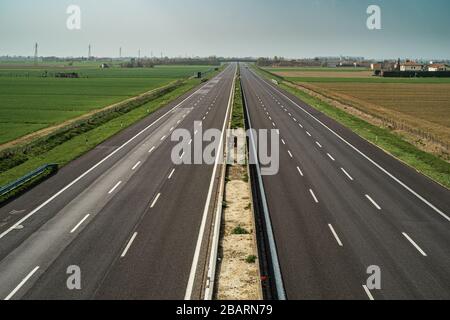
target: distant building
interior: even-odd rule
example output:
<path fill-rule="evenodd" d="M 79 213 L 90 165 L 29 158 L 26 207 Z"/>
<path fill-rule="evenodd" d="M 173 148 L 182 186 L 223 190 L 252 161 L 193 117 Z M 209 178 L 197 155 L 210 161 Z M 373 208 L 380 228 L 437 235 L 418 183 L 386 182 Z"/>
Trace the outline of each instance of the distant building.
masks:
<path fill-rule="evenodd" d="M 411 61 L 407 61 L 405 62 L 400 64 L 400 71 L 423 71 L 424 67 L 424 65 Z"/>
<path fill-rule="evenodd" d="M 371 70 L 374 71 L 378 70 L 382 70 L 382 63 L 372 63 L 370 66 Z"/>
<path fill-rule="evenodd" d="M 357 67 L 359 66 L 357 62 L 347 61 L 344 61 L 340 62 L 338 66 L 341 67 Z"/>
<path fill-rule="evenodd" d="M 428 66 L 428 71 L 431 72 L 448 71 L 450 71 L 450 67 L 448 65 L 442 64 L 431 64 L 429 65 Z"/>

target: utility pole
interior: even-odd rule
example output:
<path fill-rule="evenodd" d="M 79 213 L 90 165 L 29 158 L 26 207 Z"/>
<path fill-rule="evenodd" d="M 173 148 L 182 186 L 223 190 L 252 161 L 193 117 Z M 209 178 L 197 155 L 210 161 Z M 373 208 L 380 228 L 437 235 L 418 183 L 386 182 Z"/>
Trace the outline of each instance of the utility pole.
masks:
<path fill-rule="evenodd" d="M 138 62 L 140 59 L 141 55 L 141 51 L 139 48 L 138 53 Z"/>
<path fill-rule="evenodd" d="M 37 65 L 38 63 L 38 44 L 36 41 L 34 48 L 34 64 Z"/>
<path fill-rule="evenodd" d="M 121 60 L 122 56 L 122 47 L 120 47 L 119 50 L 119 57 Z"/>
<path fill-rule="evenodd" d="M 89 44 L 88 49 L 88 60 L 92 59 L 91 58 L 91 44 Z"/>

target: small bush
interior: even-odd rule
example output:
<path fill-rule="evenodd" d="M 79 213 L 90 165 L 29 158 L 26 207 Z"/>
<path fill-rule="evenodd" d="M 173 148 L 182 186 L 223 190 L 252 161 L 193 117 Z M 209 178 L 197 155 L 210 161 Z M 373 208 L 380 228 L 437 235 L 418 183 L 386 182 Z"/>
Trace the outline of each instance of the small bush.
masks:
<path fill-rule="evenodd" d="M 257 258 L 255 255 L 250 255 L 248 256 L 247 256 L 245 260 L 247 262 L 245 263 L 254 264 L 256 262 Z"/>
<path fill-rule="evenodd" d="M 240 226 L 239 226 L 235 228 L 234 228 L 232 232 L 232 234 L 237 235 L 246 235 L 250 233 L 245 229 Z"/>

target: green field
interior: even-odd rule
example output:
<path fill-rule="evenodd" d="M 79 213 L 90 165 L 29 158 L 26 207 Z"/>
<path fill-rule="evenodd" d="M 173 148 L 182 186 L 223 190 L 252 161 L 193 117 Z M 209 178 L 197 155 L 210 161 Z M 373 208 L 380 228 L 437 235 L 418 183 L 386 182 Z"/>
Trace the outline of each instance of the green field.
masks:
<path fill-rule="evenodd" d="M 2 144 L 41 129 L 75 118 L 93 110 L 99 109 L 142 93 L 168 84 L 176 80 L 189 77 L 198 71 L 204 72 L 212 68 L 208 66 L 164 66 L 152 68 L 130 69 L 120 68 L 100 69 L 96 62 L 95 67 L 91 61 L 69 67 L 62 65 L 40 66 L 11 64 L 0 64 L 0 124 L 2 129 L 0 133 L 0 144 Z M 77 79 L 65 79 L 50 77 L 44 78 L 40 76 L 46 71 L 50 73 L 59 72 L 77 72 L 82 77 Z"/>
<path fill-rule="evenodd" d="M 45 164 L 52 163 L 58 164 L 60 168 L 90 150 L 117 133 L 145 117 L 219 73 L 223 68 L 222 66 L 219 70 L 206 73 L 204 78 L 200 79 L 193 78 L 175 82 L 168 86 L 131 102 L 122 102 L 120 107 L 111 111 L 103 111 L 96 116 L 83 121 L 79 126 L 67 126 L 51 135 L 28 142 L 23 146 L 22 145 L 5 150 L 4 154 L 0 154 L 0 185 L 4 185 L 19 178 Z M 183 77 L 190 76 L 193 71 L 212 69 L 209 67 L 165 67 L 143 71 L 152 72 L 154 77 L 157 73 L 160 77 L 149 78 L 154 81 L 167 79 L 172 80 L 173 75 L 177 74 Z M 97 81 L 108 80 L 115 84 L 130 80 L 126 76 L 117 78 L 114 82 L 112 77 L 96 79 Z M 30 188 L 32 184 L 27 184 L 23 188 L 0 199 L 0 203 L 5 200 Z M 118 90 L 123 90 L 119 85 Z M 64 95 L 59 89 L 59 94 Z M 109 92 L 104 93 L 108 96 Z"/>

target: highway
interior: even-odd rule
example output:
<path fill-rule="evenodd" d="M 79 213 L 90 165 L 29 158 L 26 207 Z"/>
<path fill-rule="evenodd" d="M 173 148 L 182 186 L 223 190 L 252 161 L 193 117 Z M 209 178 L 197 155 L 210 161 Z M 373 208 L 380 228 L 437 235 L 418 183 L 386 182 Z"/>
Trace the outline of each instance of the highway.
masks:
<path fill-rule="evenodd" d="M 280 139 L 280 168 L 277 175 L 262 177 L 276 248 L 286 299 L 350 299 L 365 300 L 404 299 L 450 299 L 450 192 L 361 138 L 357 135 L 246 67 L 241 67 L 242 84 L 252 129 L 276 129 Z M 367 287 L 368 269 L 372 266 L 379 266 L 381 273 L 381 290 Z"/>
<path fill-rule="evenodd" d="M 171 159 L 172 148 L 178 143 L 170 140 L 173 131 L 182 128 L 189 130 L 193 138 L 209 128 L 224 130 L 229 108 L 236 65 L 232 63 L 219 75 L 106 141 L 93 150 L 63 168 L 54 176 L 0 209 L 0 299 L 75 299 L 197 299 L 201 297 L 212 221 L 211 212 L 216 203 L 215 193 L 220 164 L 174 165 Z M 67 283 L 73 269 L 73 265 L 81 271 L 81 289 L 68 288 Z M 194 121 L 201 121 L 200 125 L 194 127 Z"/>

